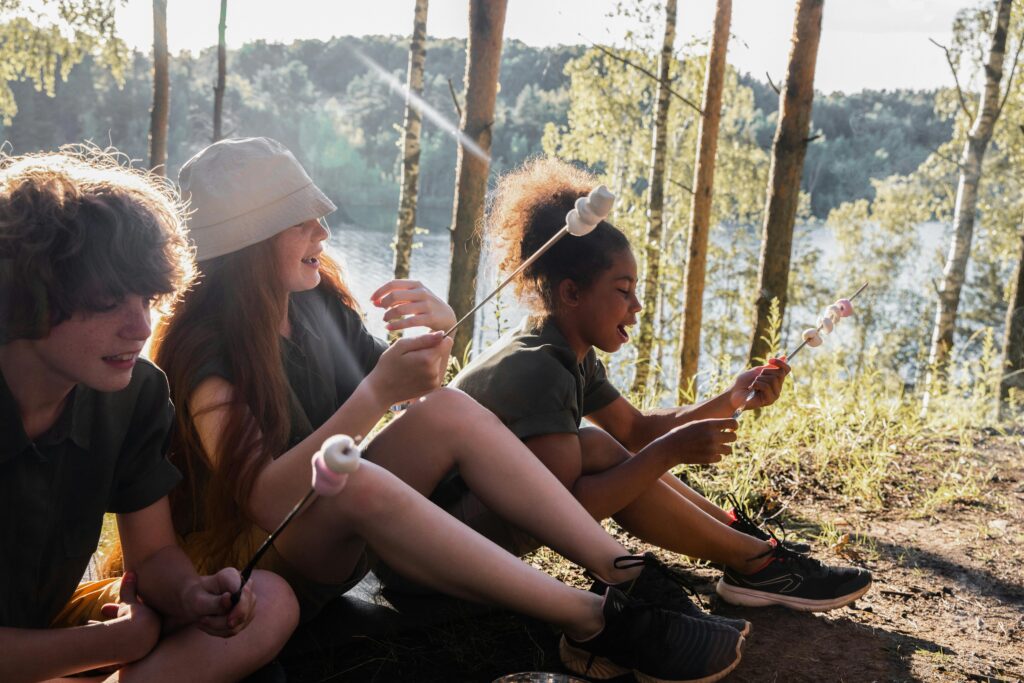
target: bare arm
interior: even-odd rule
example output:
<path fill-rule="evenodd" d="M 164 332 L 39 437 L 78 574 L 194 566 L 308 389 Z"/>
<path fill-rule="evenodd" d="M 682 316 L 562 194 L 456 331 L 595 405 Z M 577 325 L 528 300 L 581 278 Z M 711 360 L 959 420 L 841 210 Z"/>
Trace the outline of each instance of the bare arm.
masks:
<path fill-rule="evenodd" d="M 189 559 L 177 544 L 173 529 L 168 501 L 166 497 L 137 512 L 117 515 L 118 526 L 126 568 L 137 573 L 139 590 L 147 605 L 164 616 L 164 631 L 193 623 L 212 635 L 228 637 L 242 630 L 250 621 L 254 612 L 254 596 L 247 585 L 237 605 L 231 606 L 230 594 L 240 586 L 241 578 L 235 569 L 227 569 L 210 576 L 199 576 Z"/>
<path fill-rule="evenodd" d="M 628 449 L 635 453 L 671 430 L 694 421 L 730 417 L 743 403 L 750 390 L 755 390 L 755 398 L 747 405 L 750 409 L 774 404 L 781 392 L 784 380 L 791 368 L 781 359 L 770 359 L 769 365 L 751 369 L 740 374 L 728 390 L 701 403 L 685 406 L 642 412 L 633 406 L 625 398 L 620 397 L 607 406 L 586 416 L 588 420 L 606 430 Z"/>
<path fill-rule="evenodd" d="M 72 628 L 54 629 L 32 629 L 0 628 L 0 680 L 11 683 L 16 683 L 45 680 L 102 667 L 119 667 L 144 657 L 154 646 L 159 633 L 159 619 L 150 611 L 145 624 L 138 619 L 133 623 L 126 617 Z"/>
<path fill-rule="evenodd" d="M 249 515 L 264 530 L 274 529 L 291 508 L 309 490 L 311 479 L 310 459 L 328 437 L 340 433 L 356 436 L 365 436 L 390 406 L 406 399 L 422 396 L 440 385 L 442 360 L 447 357 L 452 342 L 440 332 L 398 341 L 384 352 L 373 371 L 359 385 L 353 394 L 321 425 L 310 435 L 289 450 L 270 461 L 257 475 L 252 493 Z M 222 378 L 210 377 L 199 384 L 189 399 L 192 414 L 196 415 L 195 426 L 206 453 L 216 460 L 221 452 L 220 436 L 236 401 L 234 386 Z"/>

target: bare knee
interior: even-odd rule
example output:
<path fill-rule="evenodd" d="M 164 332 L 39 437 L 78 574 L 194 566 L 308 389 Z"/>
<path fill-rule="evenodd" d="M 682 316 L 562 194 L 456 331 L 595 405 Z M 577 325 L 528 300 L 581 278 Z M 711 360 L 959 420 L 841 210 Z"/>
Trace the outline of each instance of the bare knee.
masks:
<path fill-rule="evenodd" d="M 582 427 L 579 434 L 582 456 L 583 474 L 592 474 L 605 471 L 621 464 L 633 455 L 609 433 L 597 427 Z"/>
<path fill-rule="evenodd" d="M 456 433 L 469 426 L 479 425 L 481 420 L 488 421 L 499 421 L 496 416 L 464 392 L 448 387 L 444 387 L 429 394 L 413 404 L 408 410 L 408 416 L 429 419 L 436 429 L 451 433 L 453 429 Z"/>
<path fill-rule="evenodd" d="M 254 634 L 259 643 L 257 651 L 265 653 L 267 662 L 282 648 L 299 623 L 299 606 L 293 591 L 285 580 L 276 574 L 258 569 L 253 574 L 252 580 L 254 584 L 256 600 L 256 611 L 253 621 L 248 628 L 256 628 Z"/>
<path fill-rule="evenodd" d="M 395 475 L 380 465 L 364 460 L 357 471 L 351 475 L 345 489 L 340 495 L 329 498 L 338 513 L 338 521 L 348 526 L 354 525 L 358 527 L 364 523 L 379 523 L 395 510 L 405 505 L 408 496 L 420 496 L 417 492 Z"/>

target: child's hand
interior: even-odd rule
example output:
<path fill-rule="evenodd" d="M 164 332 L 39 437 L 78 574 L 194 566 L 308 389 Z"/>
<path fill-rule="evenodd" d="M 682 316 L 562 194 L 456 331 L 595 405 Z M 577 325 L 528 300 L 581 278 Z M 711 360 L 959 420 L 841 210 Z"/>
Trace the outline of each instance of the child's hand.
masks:
<path fill-rule="evenodd" d="M 776 401 L 781 393 L 785 377 L 789 374 L 790 368 L 783 357 L 769 359 L 768 364 L 751 369 L 740 374 L 735 381 L 729 392 L 729 400 L 734 410 L 739 408 L 752 409 L 770 405 Z M 745 399 L 752 389 L 756 394 L 749 402 L 745 403 Z"/>
<path fill-rule="evenodd" d="M 254 617 L 256 600 L 252 590 L 252 582 L 247 582 L 241 592 L 239 602 L 232 607 L 231 595 L 241 586 L 241 576 L 235 568 L 225 568 L 213 575 L 203 576 L 186 591 L 184 601 L 186 610 L 197 618 L 196 626 L 208 634 L 220 637 L 230 637 L 242 631 Z"/>
<path fill-rule="evenodd" d="M 383 353 L 374 369 L 366 379 L 372 384 L 377 395 L 390 405 L 417 398 L 439 387 L 444 375 L 440 369 L 446 366 L 453 340 L 438 331 L 420 336 L 399 339 Z"/>
<path fill-rule="evenodd" d="M 447 330 L 456 323 L 455 313 L 449 305 L 420 282 L 415 280 L 392 280 L 382 286 L 371 295 L 371 300 L 375 306 L 386 309 L 383 318 L 389 331 L 396 331 L 414 327 L 426 327 L 432 330 Z"/>
<path fill-rule="evenodd" d="M 732 448 L 730 444 L 736 440 L 735 430 L 738 426 L 737 420 L 730 418 L 714 418 L 694 421 L 674 428 L 657 440 L 667 446 L 672 455 L 672 464 L 707 464 L 719 462 L 723 456 L 731 454 Z"/>
<path fill-rule="evenodd" d="M 122 578 L 118 603 L 107 603 L 101 606 L 101 613 L 104 619 L 104 627 L 117 629 L 117 650 L 113 658 L 117 660 L 116 666 L 121 666 L 143 658 L 154 648 L 160 636 L 161 621 L 158 615 L 139 601 L 137 595 L 137 579 L 134 572 L 126 572 Z"/>

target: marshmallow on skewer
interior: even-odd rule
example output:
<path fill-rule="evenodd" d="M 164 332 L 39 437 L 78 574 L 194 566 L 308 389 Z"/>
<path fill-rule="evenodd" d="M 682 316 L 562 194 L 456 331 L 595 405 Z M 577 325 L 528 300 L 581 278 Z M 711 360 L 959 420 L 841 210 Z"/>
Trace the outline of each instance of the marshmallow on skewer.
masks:
<path fill-rule="evenodd" d="M 836 301 L 834 305 L 839 311 L 841 317 L 850 317 L 853 313 L 853 306 L 850 300 L 844 298 Z"/>
<path fill-rule="evenodd" d="M 827 316 L 823 316 L 818 319 L 817 323 L 819 330 L 825 334 L 830 334 L 834 328 L 834 324 L 831 318 Z"/>
<path fill-rule="evenodd" d="M 832 304 L 826 308 L 824 315 L 832 320 L 833 323 L 838 323 L 841 317 L 841 312 L 838 306 Z"/>
<path fill-rule="evenodd" d="M 335 435 L 325 441 L 320 450 L 316 452 L 312 458 L 313 472 L 312 487 L 318 495 L 327 496 L 337 495 L 344 487 L 347 481 L 348 475 L 358 469 L 361 452 L 352 439 L 346 435 Z"/>
<path fill-rule="evenodd" d="M 822 338 L 819 331 L 815 328 L 809 328 L 803 332 L 802 336 L 807 345 L 812 347 L 816 347 L 822 344 Z"/>
<path fill-rule="evenodd" d="M 566 226 L 570 234 L 577 237 L 583 236 L 595 229 L 598 224 L 608 216 L 614 201 L 614 196 L 603 184 L 592 190 L 587 196 L 578 198 L 573 209 L 566 215 Z"/>

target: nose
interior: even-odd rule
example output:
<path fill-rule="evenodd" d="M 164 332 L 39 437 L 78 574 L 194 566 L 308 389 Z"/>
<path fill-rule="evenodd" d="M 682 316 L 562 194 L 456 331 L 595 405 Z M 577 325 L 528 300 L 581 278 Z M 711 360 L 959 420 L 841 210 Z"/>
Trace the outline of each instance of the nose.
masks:
<path fill-rule="evenodd" d="M 630 310 L 633 313 L 637 313 L 641 311 L 643 307 L 635 292 L 631 295 Z"/>
<path fill-rule="evenodd" d="M 311 237 L 314 241 L 319 242 L 326 240 L 330 234 L 325 222 L 323 219 L 317 219 L 312 221 L 311 222 Z"/>
<path fill-rule="evenodd" d="M 150 299 L 137 295 L 127 296 L 122 306 L 122 325 L 120 331 L 120 336 L 126 339 L 134 341 L 144 341 L 149 338 L 152 330 L 151 319 Z"/>

